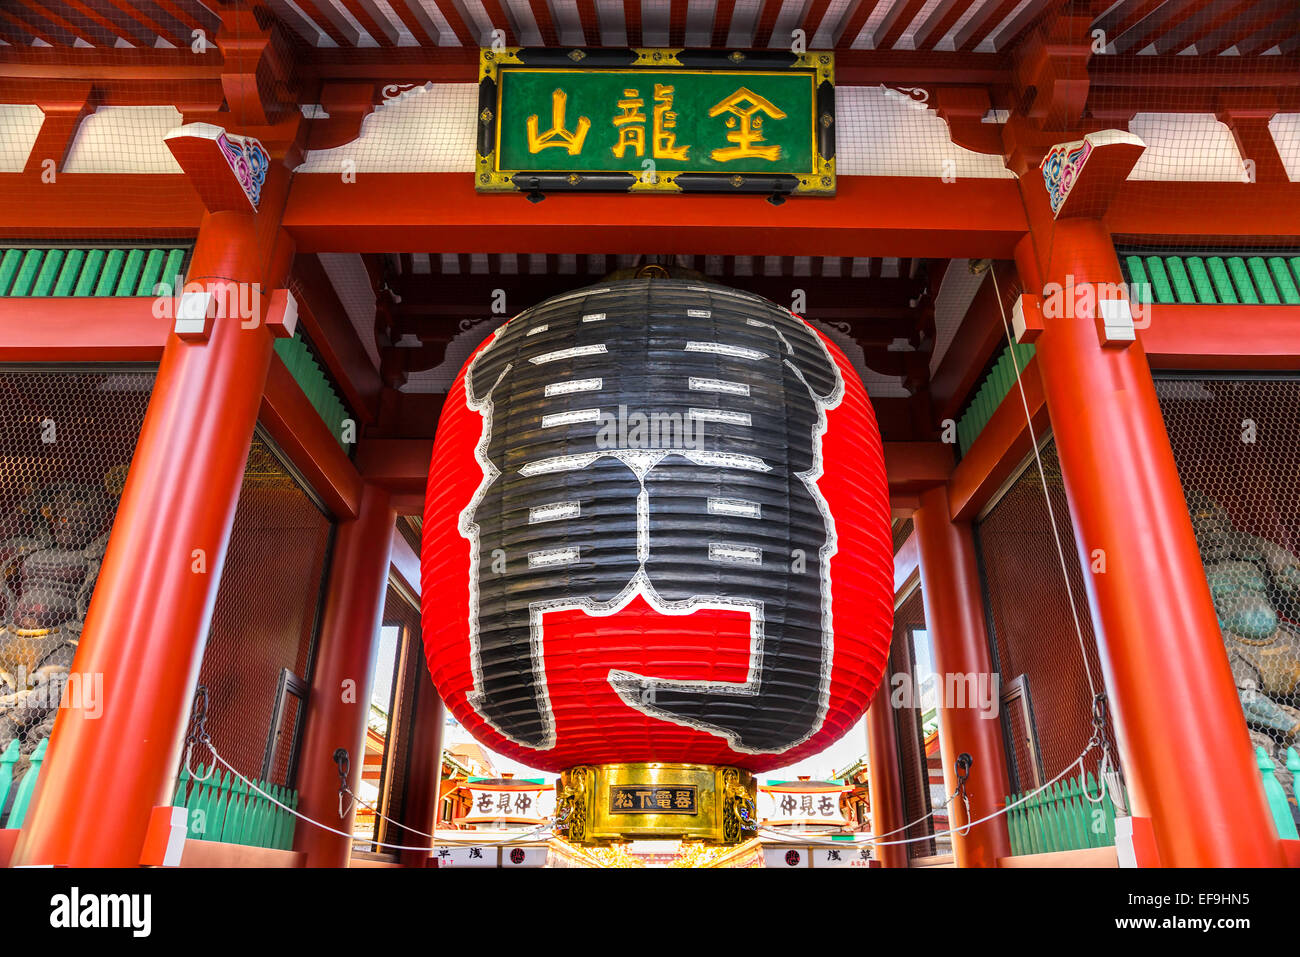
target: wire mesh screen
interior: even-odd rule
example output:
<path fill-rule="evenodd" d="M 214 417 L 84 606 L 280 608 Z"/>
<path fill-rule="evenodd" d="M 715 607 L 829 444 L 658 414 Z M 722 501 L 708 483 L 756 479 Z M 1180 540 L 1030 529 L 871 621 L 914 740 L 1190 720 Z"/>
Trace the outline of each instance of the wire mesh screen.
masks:
<path fill-rule="evenodd" d="M 50 736 L 66 684 L 69 702 L 93 710 L 101 692 L 91 676 L 68 677 L 153 384 L 153 369 L 0 368 L 0 754 L 14 760 L 13 781 L 26 774 L 35 750 Z"/>
<path fill-rule="evenodd" d="M 1275 770 L 1288 795 L 1292 794 L 1291 772 L 1286 769 L 1285 751 L 1300 735 L 1300 418 L 1300 378 L 1200 376 L 1157 379 L 1157 391 L 1221 628 L 1221 632 L 1252 739 L 1274 758 Z"/>
<path fill-rule="evenodd" d="M 912 519 L 908 518 L 892 524 L 893 551 L 897 553 L 899 549 L 905 543 L 912 533 L 914 527 Z"/>
<path fill-rule="evenodd" d="M 274 453 L 269 443 L 255 435 L 248 457 L 199 680 L 209 691 L 208 727 L 215 748 L 245 775 L 268 777 L 271 783 L 292 786 L 288 778 L 303 702 L 279 692 L 286 671 L 300 682 L 308 682 L 332 525 Z M 276 718 L 277 701 L 284 701 L 284 714 Z"/>
<path fill-rule="evenodd" d="M 1093 701 L 1088 675 L 1099 693 L 1105 688 L 1055 444 L 1049 441 L 1041 450 L 1043 473 L 1064 555 L 1068 581 L 1062 575 L 1043 486 L 1037 466 L 1032 462 L 976 527 L 991 630 L 1002 683 L 1002 710 L 1013 790 L 1025 790 L 1051 779 L 1077 758 L 1091 737 Z M 1072 591 L 1082 638 L 1082 650 L 1070 606 Z M 1107 719 L 1105 732 L 1114 747 L 1112 724 Z"/>

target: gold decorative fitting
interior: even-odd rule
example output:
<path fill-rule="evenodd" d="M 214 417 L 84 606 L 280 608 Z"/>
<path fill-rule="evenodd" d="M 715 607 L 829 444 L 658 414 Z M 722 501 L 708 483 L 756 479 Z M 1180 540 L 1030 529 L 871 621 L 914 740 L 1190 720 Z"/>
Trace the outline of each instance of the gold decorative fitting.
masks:
<path fill-rule="evenodd" d="M 828 113 L 823 113 L 820 118 L 821 125 L 825 128 L 829 128 L 834 121 L 832 115 Z"/>
<path fill-rule="evenodd" d="M 480 119 L 482 123 L 487 124 L 491 122 L 494 117 L 493 111 L 486 107 L 480 114 Z"/>
<path fill-rule="evenodd" d="M 735 175 L 730 178 L 730 182 L 732 186 L 738 188 L 742 186 L 745 181 L 743 176 L 739 175 Z"/>
<path fill-rule="evenodd" d="M 567 180 L 571 185 L 575 185 L 582 181 L 582 177 L 576 173 L 572 173 L 567 177 Z"/>
<path fill-rule="evenodd" d="M 576 63 L 587 57 L 584 51 L 580 49 L 574 49 L 568 54 L 568 58 Z"/>
<path fill-rule="evenodd" d="M 632 66 L 663 65 L 682 65 L 678 55 L 682 52 L 682 48 L 634 48 L 635 58 Z"/>
<path fill-rule="evenodd" d="M 734 51 L 728 57 L 732 62 L 739 63 L 746 59 L 744 52 Z"/>
<path fill-rule="evenodd" d="M 556 831 L 573 843 L 603 844 L 643 838 L 701 841 L 716 844 L 734 844 L 751 836 L 757 826 L 755 805 L 756 785 L 751 773 L 734 767 L 664 763 L 628 763 L 576 767 L 564 772 L 556 783 L 557 801 Z"/>

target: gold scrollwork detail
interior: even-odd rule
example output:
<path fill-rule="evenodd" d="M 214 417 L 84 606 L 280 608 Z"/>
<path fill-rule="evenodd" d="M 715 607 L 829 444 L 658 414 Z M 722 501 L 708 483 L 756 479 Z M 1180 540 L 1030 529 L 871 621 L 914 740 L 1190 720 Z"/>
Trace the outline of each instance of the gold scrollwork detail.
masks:
<path fill-rule="evenodd" d="M 476 169 L 475 176 L 479 189 L 484 190 L 504 191 L 516 189 L 509 172 L 494 170 L 490 157 L 476 153 Z"/>
<path fill-rule="evenodd" d="M 480 52 L 480 60 L 479 81 L 486 79 L 496 79 L 499 66 L 505 64 L 522 64 L 519 54 L 520 47 L 506 47 L 498 50 L 490 47 L 481 47 Z"/>
<path fill-rule="evenodd" d="M 723 838 L 726 843 L 738 843 L 746 835 L 751 836 L 758 831 L 758 818 L 756 804 L 748 789 L 742 784 L 739 773 L 734 769 L 728 768 L 723 775 Z"/>
<path fill-rule="evenodd" d="M 636 56 L 632 66 L 650 66 L 683 65 L 677 55 L 682 52 L 682 48 L 633 48 Z"/>
<path fill-rule="evenodd" d="M 645 182 L 638 176 L 636 180 L 629 188 L 629 192 L 635 193 L 650 192 L 681 192 L 681 188 L 675 183 L 677 173 L 671 173 L 657 172 L 653 181 Z"/>
<path fill-rule="evenodd" d="M 794 68 L 815 70 L 817 82 L 834 82 L 834 53 L 822 51 L 812 51 L 799 55 L 796 59 Z"/>

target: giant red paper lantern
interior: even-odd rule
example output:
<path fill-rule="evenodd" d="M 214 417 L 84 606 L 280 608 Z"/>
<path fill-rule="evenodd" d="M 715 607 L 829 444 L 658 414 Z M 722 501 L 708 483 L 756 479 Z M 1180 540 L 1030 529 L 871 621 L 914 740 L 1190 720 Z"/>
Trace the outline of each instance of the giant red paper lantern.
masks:
<path fill-rule="evenodd" d="M 431 675 L 447 706 L 468 731 L 490 748 L 535 768 L 557 771 L 584 764 L 679 761 L 765 771 L 821 751 L 861 717 L 884 669 L 892 623 L 892 544 L 882 445 L 862 381 L 837 347 L 792 313 L 756 296 L 694 280 L 620 280 L 554 298 L 512 319 L 476 351 L 451 387 L 438 424 L 422 533 L 423 629 Z"/>

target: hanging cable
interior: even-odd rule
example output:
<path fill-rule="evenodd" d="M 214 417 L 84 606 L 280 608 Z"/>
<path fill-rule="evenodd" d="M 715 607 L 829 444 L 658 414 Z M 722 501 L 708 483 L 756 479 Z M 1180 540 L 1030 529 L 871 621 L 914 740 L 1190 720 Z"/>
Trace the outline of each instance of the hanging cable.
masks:
<path fill-rule="evenodd" d="M 468 839 L 435 837 L 425 834 L 438 843 L 432 846 L 408 846 L 368 840 L 364 843 L 397 851 L 434 852 L 439 845 L 468 845 L 486 847 L 495 847 L 534 842 L 540 839 L 550 839 L 550 821 L 542 825 L 498 841 L 485 841 Z M 356 835 L 329 826 L 313 819 L 288 806 L 241 773 L 220 754 L 206 735 L 200 741 L 210 752 L 215 763 L 219 763 L 248 788 L 295 817 L 321 830 L 356 841 Z"/>
<path fill-rule="evenodd" d="M 995 266 L 990 261 L 989 270 L 993 285 L 994 296 L 998 303 L 1005 335 L 1010 347 L 1009 352 L 1016 374 L 1015 379 L 1025 413 L 1027 427 L 1030 434 L 1033 451 L 1042 488 L 1072 617 L 1090 693 L 1095 700 L 1098 694 L 1089 663 L 1080 620 L 1068 573 L 1068 568 L 1063 547 L 1039 449 L 1039 442 L 1033 426 L 1031 414 L 1022 378 L 1022 369 L 1016 355 L 1015 342 L 998 287 Z"/>
<path fill-rule="evenodd" d="M 192 707 L 190 731 L 187 736 L 184 763 L 185 770 L 193 781 L 203 783 L 210 779 L 216 766 L 209 767 L 207 774 L 201 777 L 195 774 L 192 767 L 192 756 L 195 744 L 206 745 L 211 750 L 210 738 L 206 730 L 206 720 L 208 704 L 208 690 L 206 685 L 199 685 L 196 689 Z"/>
<path fill-rule="evenodd" d="M 1084 759 L 1095 745 L 1090 741 L 1085 749 L 1055 777 L 1038 788 L 1023 795 L 1015 801 L 980 819 L 969 822 L 961 832 L 949 830 L 913 838 L 890 841 L 883 841 L 878 838 L 888 836 L 903 828 L 876 837 L 853 841 L 854 846 L 882 846 L 905 845 L 954 835 L 962 836 L 975 826 L 995 819 L 1008 813 L 1026 802 L 1031 798 L 1053 786 L 1077 767 L 1082 772 Z M 847 842 L 841 840 L 825 839 L 796 835 L 769 827 L 761 827 L 760 832 L 782 843 L 812 844 L 843 847 Z"/>

